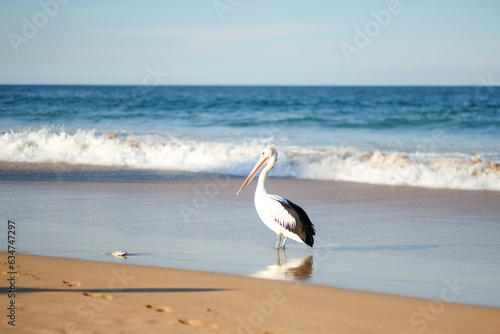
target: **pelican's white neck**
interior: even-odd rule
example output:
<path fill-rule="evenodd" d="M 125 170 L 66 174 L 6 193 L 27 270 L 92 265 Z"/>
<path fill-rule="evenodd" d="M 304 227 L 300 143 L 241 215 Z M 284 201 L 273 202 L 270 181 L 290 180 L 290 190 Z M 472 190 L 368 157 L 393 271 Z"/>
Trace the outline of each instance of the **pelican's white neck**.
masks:
<path fill-rule="evenodd" d="M 277 157 L 273 156 L 269 161 L 267 165 L 261 172 L 258 179 L 258 182 L 256 190 L 256 194 L 259 192 L 264 193 L 268 193 L 266 185 L 267 177 L 271 170 L 273 169 L 277 162 Z"/>

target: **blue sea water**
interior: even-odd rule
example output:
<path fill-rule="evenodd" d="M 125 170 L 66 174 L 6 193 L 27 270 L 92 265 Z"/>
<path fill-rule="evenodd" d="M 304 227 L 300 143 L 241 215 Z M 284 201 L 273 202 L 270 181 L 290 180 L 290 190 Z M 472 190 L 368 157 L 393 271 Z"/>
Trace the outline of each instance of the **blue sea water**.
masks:
<path fill-rule="evenodd" d="M 86 164 L 156 170 L 167 172 L 218 173 L 243 176 L 265 146 L 275 143 L 280 153 L 280 162 L 272 175 L 311 179 L 322 179 L 441 188 L 500 190 L 500 171 L 496 162 L 500 161 L 500 97 L 498 87 L 352 87 L 155 86 L 0 86 L 0 161 Z"/>

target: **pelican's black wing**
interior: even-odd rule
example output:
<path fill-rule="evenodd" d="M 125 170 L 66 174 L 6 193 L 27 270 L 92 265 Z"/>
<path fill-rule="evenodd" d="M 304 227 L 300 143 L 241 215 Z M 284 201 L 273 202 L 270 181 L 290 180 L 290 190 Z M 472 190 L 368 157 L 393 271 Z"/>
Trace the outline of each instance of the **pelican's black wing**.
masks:
<path fill-rule="evenodd" d="M 294 223 L 276 220 L 276 222 L 288 230 L 298 235 L 303 242 L 307 245 L 312 247 L 314 243 L 315 229 L 314 225 L 309 218 L 307 214 L 301 207 L 290 201 L 280 196 L 274 195 L 272 196 L 293 219 Z"/>

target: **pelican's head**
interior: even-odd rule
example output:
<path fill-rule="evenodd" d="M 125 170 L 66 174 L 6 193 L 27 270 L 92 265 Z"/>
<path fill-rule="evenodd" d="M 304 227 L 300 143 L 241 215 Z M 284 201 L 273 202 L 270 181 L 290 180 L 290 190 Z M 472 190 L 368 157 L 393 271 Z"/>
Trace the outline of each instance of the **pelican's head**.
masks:
<path fill-rule="evenodd" d="M 241 187 L 237 193 L 237 195 L 248 185 L 263 167 L 267 164 L 271 162 L 273 168 L 276 163 L 278 157 L 278 153 L 276 148 L 273 144 L 263 150 L 259 159 L 250 173 Z"/>

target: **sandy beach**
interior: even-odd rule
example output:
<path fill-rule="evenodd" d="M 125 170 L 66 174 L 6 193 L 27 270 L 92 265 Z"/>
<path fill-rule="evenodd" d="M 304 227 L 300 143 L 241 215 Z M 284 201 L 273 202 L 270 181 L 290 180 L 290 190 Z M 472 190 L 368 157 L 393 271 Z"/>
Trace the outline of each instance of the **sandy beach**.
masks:
<path fill-rule="evenodd" d="M 4 316 L 0 326 L 2 332 L 31 333 L 152 333 L 156 332 L 181 333 L 424 333 L 497 333 L 500 323 L 500 309 L 482 307 L 340 289 L 302 283 L 277 281 L 220 274 L 67 259 L 24 255 L 17 254 L 16 259 L 18 273 L 15 277 L 15 298 L 8 298 L 7 253 L 1 253 L 2 263 L 1 304 L 5 314 L 10 300 L 16 300 L 15 328 L 8 324 L 8 319 Z M 451 285 L 448 290 L 443 290 L 443 296 L 451 297 L 454 293 Z"/>
<path fill-rule="evenodd" d="M 318 231 L 313 249 L 292 241 L 287 246 L 286 255 L 274 252 L 275 236 L 258 218 L 253 202 L 254 184 L 237 196 L 235 195 L 244 180 L 224 175 L 198 176 L 149 171 L 82 166 L 11 164 L 0 171 L 2 191 L 0 197 L 3 219 L 16 222 L 16 251 L 24 254 L 61 257 L 104 262 L 113 262 L 271 278 L 299 279 L 309 283 L 360 290 L 431 299 L 438 299 L 445 281 L 458 280 L 468 288 L 455 302 L 499 307 L 500 270 L 498 266 L 500 227 L 498 223 L 500 193 L 489 191 L 466 191 L 397 186 L 381 186 L 359 183 L 281 178 L 269 179 L 269 192 L 283 195 L 302 206 L 308 212 Z M 112 251 L 124 249 L 131 255 L 120 261 L 109 255 Z M 0 229 L 0 235 L 6 236 L 6 229 Z M 296 272 L 306 273 L 298 278 Z M 302 271 L 291 271 L 295 267 Z"/>
<path fill-rule="evenodd" d="M 199 333 L 496 333 L 500 325 L 500 309 L 498 305 L 498 192 L 443 190 L 408 187 L 376 186 L 358 183 L 285 179 L 269 179 L 270 190 L 293 199 L 305 207 L 316 225 L 318 233 L 314 249 L 291 241 L 285 253 L 272 250 L 275 237 L 258 219 L 252 202 L 253 188 L 235 196 L 242 180 L 225 176 L 198 178 L 144 171 L 43 165 L 27 166 L 12 164 L 4 167 L 1 198 L 4 205 L 3 217 L 16 223 L 16 273 L 14 281 L 9 273 L 7 253 L 1 253 L 1 304 L 4 311 L 0 332 L 39 333 L 129 333 L 144 332 Z M 109 252 L 122 248 L 129 252 L 127 259 L 114 258 Z M 12 299 L 15 303 L 15 328 L 7 323 Z M 10 295 L 11 283 L 15 285 L 15 297 Z M 6 241 L 6 227 L 0 233 Z"/>

